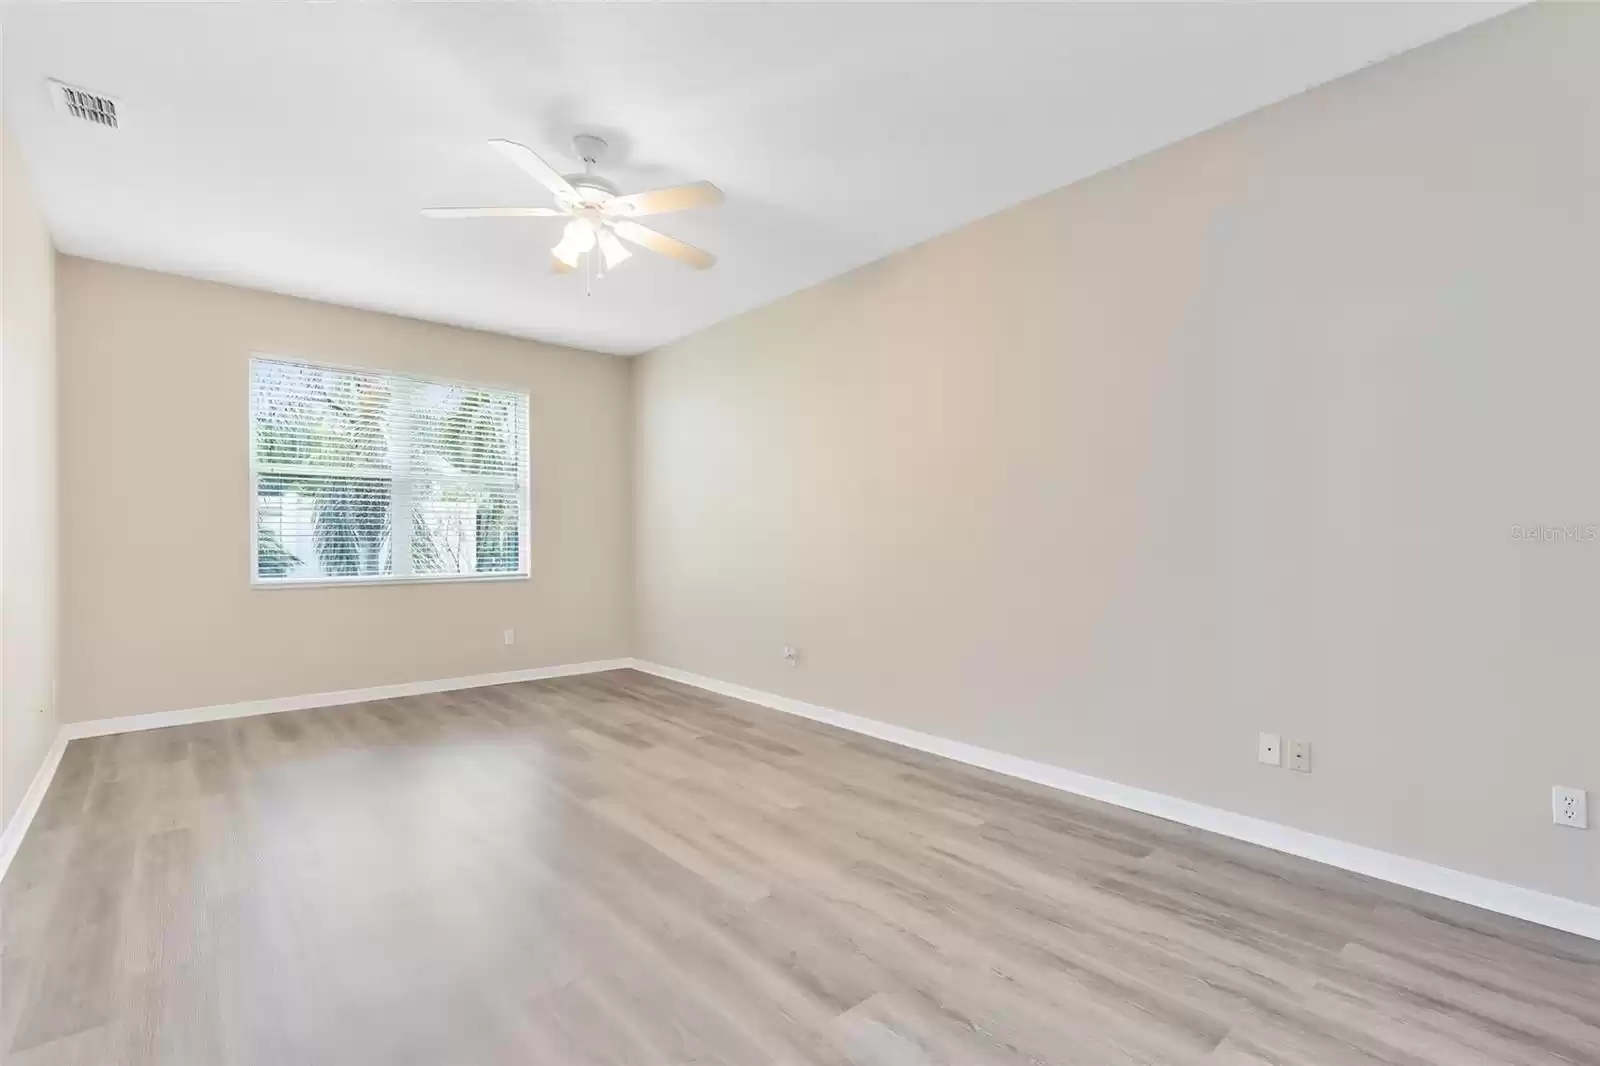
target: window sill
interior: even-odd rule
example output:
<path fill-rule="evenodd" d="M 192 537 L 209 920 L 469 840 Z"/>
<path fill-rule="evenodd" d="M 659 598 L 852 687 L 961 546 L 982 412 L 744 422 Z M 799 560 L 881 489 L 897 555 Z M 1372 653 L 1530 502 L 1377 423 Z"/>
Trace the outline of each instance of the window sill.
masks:
<path fill-rule="evenodd" d="M 530 572 L 524 571 L 511 573 L 429 575 L 408 577 L 378 576 L 309 579 L 305 580 L 251 578 L 251 589 L 268 590 L 310 588 L 423 585 L 493 583 L 530 580 Z"/>

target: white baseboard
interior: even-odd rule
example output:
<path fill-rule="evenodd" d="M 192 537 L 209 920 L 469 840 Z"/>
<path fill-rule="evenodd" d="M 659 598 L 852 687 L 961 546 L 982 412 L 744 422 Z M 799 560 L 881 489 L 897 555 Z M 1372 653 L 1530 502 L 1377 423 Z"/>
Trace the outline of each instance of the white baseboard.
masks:
<path fill-rule="evenodd" d="M 68 738 L 59 730 L 18 807 L 0 833 L 0 881 L 4 877 L 26 833 L 38 811 L 63 755 Z"/>
<path fill-rule="evenodd" d="M 301 695 L 91 720 L 63 725 L 67 740 L 220 720 L 340 705 L 592 673 L 625 668 L 633 664 L 631 659 L 612 659 L 554 666 Z"/>
<path fill-rule="evenodd" d="M 19 807 L 0 833 L 0 878 L 2 880 L 42 802 L 69 740 L 181 725 L 489 686 L 601 672 L 630 667 L 632 659 L 611 659 L 545 667 L 310 694 L 74 722 L 62 726 Z"/>
<path fill-rule="evenodd" d="M 803 717 L 928 753 L 1197 828 L 1520 919 L 1600 940 L 1600 907 L 1552 895 L 1201 804 L 1075 772 L 1066 769 L 644 661 L 634 660 L 631 665 L 637 670 L 772 709 Z"/>

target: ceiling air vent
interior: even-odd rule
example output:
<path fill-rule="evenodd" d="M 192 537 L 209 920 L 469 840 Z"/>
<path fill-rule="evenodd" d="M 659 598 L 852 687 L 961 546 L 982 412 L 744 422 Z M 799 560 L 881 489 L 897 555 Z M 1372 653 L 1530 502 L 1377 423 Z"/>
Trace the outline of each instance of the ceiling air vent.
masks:
<path fill-rule="evenodd" d="M 53 80 L 49 82 L 52 95 L 59 109 L 74 117 L 110 129 L 119 128 L 119 104 L 113 98 Z"/>

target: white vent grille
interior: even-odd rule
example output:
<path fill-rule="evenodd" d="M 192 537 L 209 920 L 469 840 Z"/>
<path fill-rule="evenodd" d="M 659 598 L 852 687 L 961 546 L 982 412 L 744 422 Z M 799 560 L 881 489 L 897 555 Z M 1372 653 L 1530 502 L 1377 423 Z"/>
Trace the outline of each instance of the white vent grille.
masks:
<path fill-rule="evenodd" d="M 52 94 L 59 108 L 68 115 L 110 129 L 118 129 L 120 124 L 118 101 L 110 97 L 52 80 L 50 84 Z"/>

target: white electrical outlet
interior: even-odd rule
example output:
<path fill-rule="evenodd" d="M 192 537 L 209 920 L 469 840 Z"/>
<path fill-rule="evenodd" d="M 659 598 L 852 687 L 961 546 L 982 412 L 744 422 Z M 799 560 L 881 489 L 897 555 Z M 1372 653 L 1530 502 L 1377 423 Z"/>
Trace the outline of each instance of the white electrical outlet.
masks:
<path fill-rule="evenodd" d="M 1553 821 L 1558 825 L 1582 829 L 1588 828 L 1587 807 L 1587 794 L 1585 790 L 1555 786 L 1552 790 L 1552 805 Z"/>
<path fill-rule="evenodd" d="M 514 629 L 507 629 L 503 631 L 503 644 L 509 646 L 515 644 L 515 633 Z"/>
<path fill-rule="evenodd" d="M 1310 772 L 1312 768 L 1311 763 L 1311 741 L 1291 740 L 1288 744 L 1288 767 L 1292 770 L 1299 772 Z"/>
<path fill-rule="evenodd" d="M 792 668 L 797 666 L 797 649 L 793 646 L 784 646 L 782 650 L 783 657 L 787 665 Z"/>
<path fill-rule="evenodd" d="M 1258 736 L 1258 761 L 1266 765 L 1277 766 L 1282 766 L 1282 745 L 1280 735 L 1262 732 Z"/>

